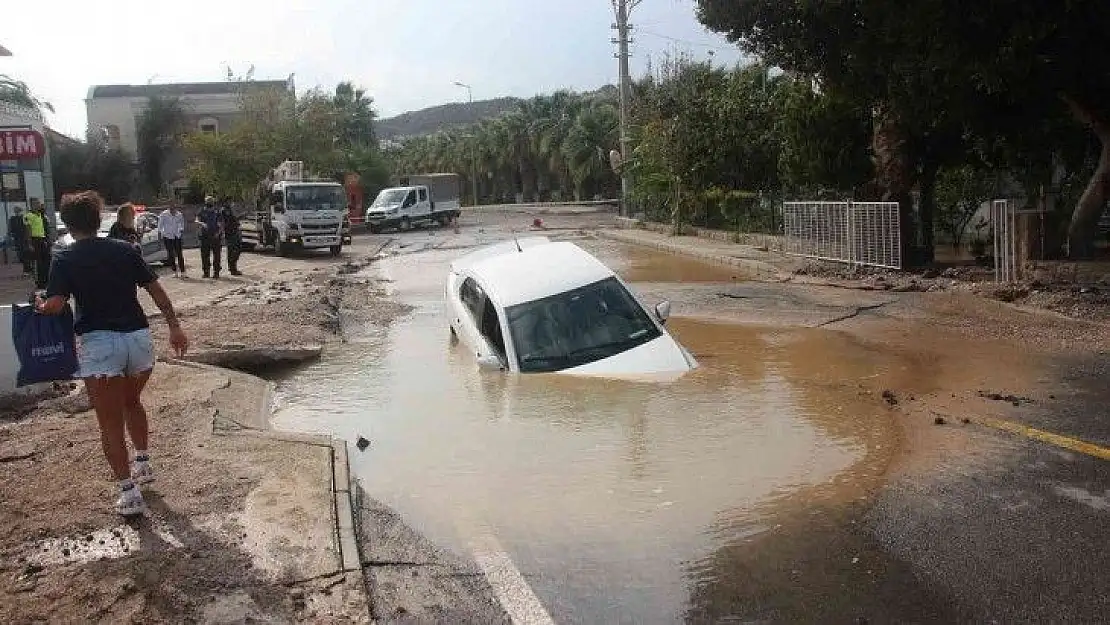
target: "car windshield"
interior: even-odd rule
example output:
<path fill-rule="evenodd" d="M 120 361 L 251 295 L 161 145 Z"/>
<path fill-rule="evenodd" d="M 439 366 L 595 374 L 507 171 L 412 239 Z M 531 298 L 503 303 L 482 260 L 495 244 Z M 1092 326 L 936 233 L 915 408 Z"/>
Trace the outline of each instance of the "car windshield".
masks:
<path fill-rule="evenodd" d="M 388 206 L 402 203 L 404 200 L 408 190 L 400 189 L 393 189 L 389 190 L 383 190 L 377 197 L 371 207 L 377 207 Z"/>
<path fill-rule="evenodd" d="M 318 186 L 293 186 L 286 189 L 286 207 L 290 210 L 345 210 L 346 204 L 346 194 L 342 187 L 330 185 L 322 185 Z"/>
<path fill-rule="evenodd" d="M 660 337 L 661 332 L 626 288 L 615 278 L 609 278 L 574 290 L 508 308 L 505 312 L 521 372 L 557 371 L 604 359 Z"/>

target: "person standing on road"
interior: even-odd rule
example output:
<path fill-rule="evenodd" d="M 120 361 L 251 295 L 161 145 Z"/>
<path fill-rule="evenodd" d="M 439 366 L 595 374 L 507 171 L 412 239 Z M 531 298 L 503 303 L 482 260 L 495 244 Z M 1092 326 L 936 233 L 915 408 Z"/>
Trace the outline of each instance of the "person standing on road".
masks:
<path fill-rule="evenodd" d="M 208 278 L 218 279 L 221 269 L 221 248 L 223 240 L 222 226 L 219 214 L 215 206 L 215 199 L 211 196 L 206 196 L 205 205 L 197 215 L 196 222 L 200 227 L 200 243 L 203 277 Z"/>
<path fill-rule="evenodd" d="M 8 225 L 8 245 L 15 250 L 19 261 L 22 264 L 24 276 L 30 275 L 32 271 L 31 264 L 31 255 L 28 248 L 29 244 L 28 230 L 20 206 L 15 206 L 13 215 L 9 218 Z"/>
<path fill-rule="evenodd" d="M 141 249 L 141 238 L 139 233 L 135 226 L 135 213 L 133 205 L 129 203 L 125 203 L 118 208 L 116 216 L 116 220 L 109 229 L 107 236 L 112 239 L 123 241 Z"/>
<path fill-rule="evenodd" d="M 50 249 L 46 237 L 46 226 L 43 204 L 35 198 L 31 202 L 31 210 L 25 215 L 25 222 L 30 240 L 30 253 L 35 262 L 36 288 L 41 289 L 46 288 L 50 267 Z"/>
<path fill-rule="evenodd" d="M 179 211 L 175 205 L 171 205 L 169 209 L 162 212 L 158 218 L 158 231 L 167 253 L 168 261 L 176 277 L 184 277 L 186 272 L 183 255 L 183 238 L 185 227 L 184 215 Z"/>
<path fill-rule="evenodd" d="M 227 264 L 230 275 L 237 276 L 242 274 L 238 269 L 238 260 L 241 254 L 242 244 L 240 225 L 240 220 L 226 200 L 220 212 L 220 217 L 227 249 Z"/>
<path fill-rule="evenodd" d="M 148 451 L 149 427 L 141 396 L 155 363 L 155 354 L 148 321 L 137 296 L 138 287 L 146 288 L 170 328 L 170 344 L 178 358 L 186 353 L 189 341 L 181 327 L 171 302 L 152 270 L 135 247 L 116 240 L 98 237 L 104 201 L 96 192 L 87 191 L 65 196 L 62 201 L 61 216 L 75 243 L 55 256 L 45 297 L 36 297 L 36 309 L 43 314 L 60 314 L 70 296 L 76 301 L 75 332 L 78 340 L 79 376 L 84 380 L 99 426 L 103 451 L 119 486 L 120 493 L 116 505 L 117 512 L 126 516 L 141 514 L 145 509 L 144 499 L 136 484 L 146 484 L 154 480 Z M 129 463 L 125 432 L 129 435 L 135 451 L 133 464 Z"/>

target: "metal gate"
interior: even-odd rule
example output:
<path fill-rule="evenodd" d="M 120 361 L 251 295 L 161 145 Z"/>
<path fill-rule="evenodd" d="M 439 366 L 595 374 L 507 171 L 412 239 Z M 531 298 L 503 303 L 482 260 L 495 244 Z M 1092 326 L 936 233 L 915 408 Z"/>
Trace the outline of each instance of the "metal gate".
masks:
<path fill-rule="evenodd" d="M 784 202 L 783 207 L 785 253 L 820 260 L 897 269 L 902 269 L 901 228 L 898 202 Z"/>

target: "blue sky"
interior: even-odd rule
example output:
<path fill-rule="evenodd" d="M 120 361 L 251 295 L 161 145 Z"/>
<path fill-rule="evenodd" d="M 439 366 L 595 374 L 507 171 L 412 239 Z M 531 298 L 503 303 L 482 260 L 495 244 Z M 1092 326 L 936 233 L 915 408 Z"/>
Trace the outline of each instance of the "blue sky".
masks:
<path fill-rule="evenodd" d="M 223 80 L 229 65 L 238 74 L 255 65 L 255 78 L 283 79 L 293 72 L 299 89 L 350 80 L 370 91 L 383 117 L 446 102 L 466 100 L 466 91 L 453 85 L 456 80 L 473 85 L 475 100 L 508 95 L 524 97 L 561 88 L 588 89 L 616 81 L 617 65 L 611 38 L 612 9 L 609 0 L 387 0 L 196 0 L 186 3 L 157 0 L 117 0 L 99 3 L 76 0 L 6 2 L 0 13 L 9 27 L 0 32 L 0 42 L 16 56 L 0 59 L 0 72 L 21 78 L 58 110 L 50 124 L 67 134 L 84 136 L 84 98 L 91 84 L 166 82 Z M 697 24 L 693 0 L 644 0 L 634 12 L 633 74 L 642 74 L 650 60 L 678 51 L 732 65 L 741 58 L 736 48 Z"/>

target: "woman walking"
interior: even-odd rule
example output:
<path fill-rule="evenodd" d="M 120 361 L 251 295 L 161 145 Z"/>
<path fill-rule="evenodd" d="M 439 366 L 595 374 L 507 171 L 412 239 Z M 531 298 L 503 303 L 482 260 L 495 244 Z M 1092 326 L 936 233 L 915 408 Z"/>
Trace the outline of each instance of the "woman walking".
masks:
<path fill-rule="evenodd" d="M 137 248 L 121 241 L 97 237 L 104 202 L 96 192 L 87 191 L 63 197 L 60 211 L 62 220 L 74 238 L 74 244 L 55 254 L 45 297 L 36 301 L 38 311 L 45 314 L 59 314 L 71 296 L 76 302 L 75 332 L 78 338 L 79 375 L 84 381 L 99 424 L 103 451 L 119 485 L 120 493 L 116 505 L 117 512 L 126 516 L 141 514 L 145 509 L 144 499 L 136 484 L 146 484 L 154 480 L 148 449 L 148 422 L 140 397 L 156 362 L 148 321 L 137 297 L 138 286 L 146 289 L 160 310 L 170 329 L 170 343 L 175 353 L 182 357 L 188 348 L 188 339 L 181 327 L 169 298 Z M 129 464 L 125 433 L 129 434 L 135 450 L 133 464 Z"/>

